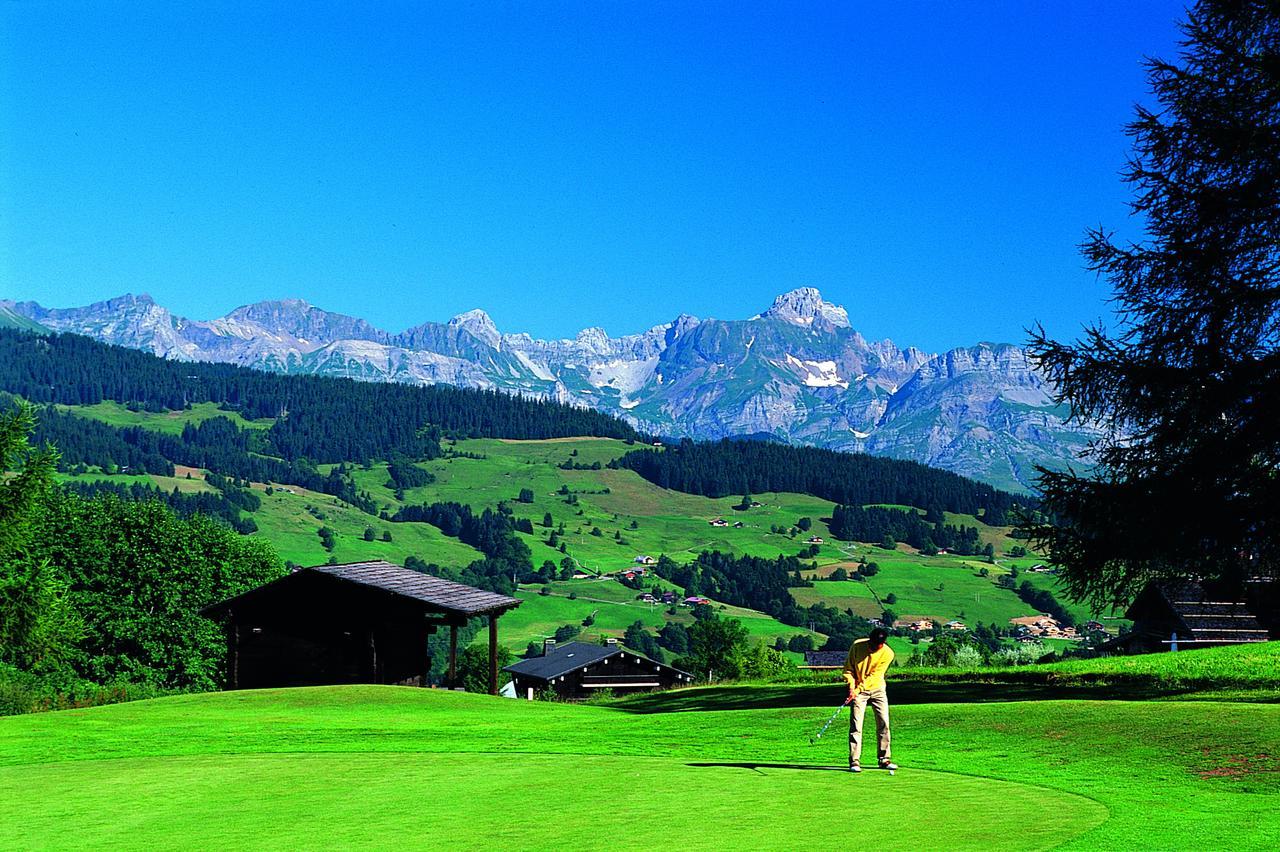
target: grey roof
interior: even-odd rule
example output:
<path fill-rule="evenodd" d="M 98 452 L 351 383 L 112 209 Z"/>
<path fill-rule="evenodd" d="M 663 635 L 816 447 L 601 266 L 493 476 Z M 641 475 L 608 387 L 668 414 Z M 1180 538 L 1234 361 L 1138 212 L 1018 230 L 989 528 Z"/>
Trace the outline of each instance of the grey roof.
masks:
<path fill-rule="evenodd" d="M 284 587 L 300 578 L 325 576 L 379 590 L 421 602 L 434 609 L 470 616 L 506 611 L 521 605 L 521 600 L 421 573 L 384 561 L 378 561 L 316 566 L 302 569 L 235 597 L 201 609 L 202 614 L 212 615 L 227 609 L 238 601 L 258 596 L 264 589 Z"/>
<path fill-rule="evenodd" d="M 603 646 L 580 642 L 570 642 L 557 646 L 548 654 L 523 660 L 503 668 L 507 671 L 540 679 L 550 679 L 623 652 L 624 649 L 617 645 Z"/>
<path fill-rule="evenodd" d="M 619 654 L 629 654 L 647 663 L 688 676 L 688 673 L 655 661 L 631 649 L 617 644 L 606 646 L 580 642 L 569 642 L 558 646 L 548 655 L 526 659 L 505 667 L 504 671 L 543 680 L 549 680 Z"/>
<path fill-rule="evenodd" d="M 409 569 L 381 560 L 346 564 L 317 566 L 303 570 L 318 572 L 347 581 L 384 590 L 402 596 L 412 598 L 437 607 L 471 615 L 514 608 L 522 603 L 519 599 L 479 589 Z"/>
<path fill-rule="evenodd" d="M 1174 616 L 1191 635 L 1189 638 L 1202 642 L 1259 642 L 1269 640 L 1269 632 L 1244 601 L 1217 599 L 1194 580 L 1152 584 L 1143 594 L 1154 594 L 1162 598 Z M 1142 613 L 1135 600 L 1135 606 L 1131 608 L 1135 621 L 1140 621 Z"/>

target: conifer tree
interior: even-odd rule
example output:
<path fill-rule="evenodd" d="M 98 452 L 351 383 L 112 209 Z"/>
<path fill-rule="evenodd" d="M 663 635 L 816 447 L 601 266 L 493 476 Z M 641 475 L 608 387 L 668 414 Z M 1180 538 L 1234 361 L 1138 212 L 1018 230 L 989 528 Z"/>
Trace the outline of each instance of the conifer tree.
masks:
<path fill-rule="evenodd" d="M 1275 574 L 1280 546 L 1280 276 L 1280 8 L 1273 3 L 1202 0 L 1188 12 L 1179 62 L 1148 60 L 1149 80 L 1158 106 L 1138 108 L 1127 130 L 1134 148 L 1123 178 L 1133 190 L 1132 209 L 1145 231 L 1139 242 L 1128 242 L 1101 228 L 1090 230 L 1082 249 L 1089 265 L 1112 284 L 1118 324 L 1113 330 L 1094 324 L 1074 344 L 1051 341 L 1040 328 L 1033 336 L 1031 351 L 1077 419 L 1102 424 L 1107 435 L 1095 444 L 1096 471 L 1041 472 L 1040 484 L 1050 522 L 1030 525 L 1031 538 L 1060 566 L 1069 592 L 1096 605 L 1123 604 L 1150 579 L 1190 576 L 1238 587 L 1244 575 Z"/>

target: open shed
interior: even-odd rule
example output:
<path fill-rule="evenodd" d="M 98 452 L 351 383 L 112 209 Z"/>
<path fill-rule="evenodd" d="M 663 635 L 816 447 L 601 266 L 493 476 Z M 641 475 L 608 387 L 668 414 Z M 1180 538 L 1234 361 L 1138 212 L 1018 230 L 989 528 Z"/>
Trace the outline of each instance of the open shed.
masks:
<path fill-rule="evenodd" d="M 431 666 L 427 637 L 446 625 L 450 630 L 448 684 L 456 682 L 457 630 L 471 618 L 488 617 L 490 661 L 489 693 L 497 695 L 497 620 L 501 614 L 521 604 L 518 599 L 438 578 L 383 561 L 309 567 L 202 610 L 203 615 L 225 621 L 227 636 L 227 686 L 231 689 L 356 683 L 427 685 Z"/>

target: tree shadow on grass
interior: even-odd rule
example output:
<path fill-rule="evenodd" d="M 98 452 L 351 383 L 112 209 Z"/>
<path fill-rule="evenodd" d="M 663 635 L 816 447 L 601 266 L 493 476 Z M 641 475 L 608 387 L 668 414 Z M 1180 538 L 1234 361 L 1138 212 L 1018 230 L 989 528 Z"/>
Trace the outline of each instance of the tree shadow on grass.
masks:
<path fill-rule="evenodd" d="M 896 705 L 1061 700 L 1148 700 L 1189 695 L 1196 690 L 1171 688 L 1150 682 L 1061 684 L 1057 683 L 1025 683 L 890 681 L 888 688 L 890 703 Z M 697 688 L 654 693 L 634 697 L 613 705 L 617 709 L 632 713 L 691 712 L 823 707 L 834 708 L 844 700 L 845 692 L 841 684 L 821 685 L 744 686 Z"/>

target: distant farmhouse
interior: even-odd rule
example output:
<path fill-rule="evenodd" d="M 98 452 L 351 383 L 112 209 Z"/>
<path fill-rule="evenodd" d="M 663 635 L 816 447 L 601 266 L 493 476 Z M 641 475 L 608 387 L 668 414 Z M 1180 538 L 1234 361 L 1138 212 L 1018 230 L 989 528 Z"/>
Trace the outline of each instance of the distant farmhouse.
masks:
<path fill-rule="evenodd" d="M 1211 593 L 1198 582 L 1189 580 L 1180 582 L 1150 583 L 1141 592 L 1124 615 L 1134 623 L 1130 631 L 1101 647 L 1135 653 L 1263 642 L 1280 635 L 1280 621 L 1276 606 L 1277 591 L 1275 582 L 1256 581 L 1249 583 L 1249 594 L 1243 598 Z"/>
<path fill-rule="evenodd" d="M 670 688 L 693 683 L 692 675 L 635 653 L 611 640 L 604 646 L 579 642 L 570 642 L 559 646 L 554 640 L 545 640 L 543 656 L 526 659 L 507 667 L 503 670 L 511 674 L 516 697 L 532 700 L 538 693 L 550 688 L 563 698 L 587 698 L 603 689 L 609 689 L 616 695 Z"/>

